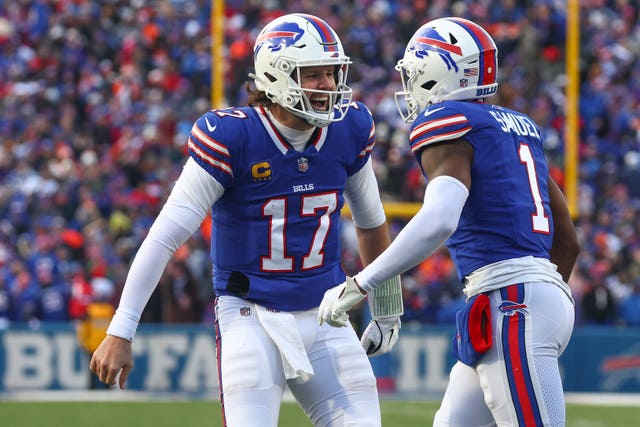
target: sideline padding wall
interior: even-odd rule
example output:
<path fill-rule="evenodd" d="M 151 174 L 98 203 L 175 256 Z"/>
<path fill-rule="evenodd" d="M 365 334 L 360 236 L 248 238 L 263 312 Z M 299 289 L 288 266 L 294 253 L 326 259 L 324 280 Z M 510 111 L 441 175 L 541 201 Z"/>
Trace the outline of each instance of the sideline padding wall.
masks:
<path fill-rule="evenodd" d="M 213 328 L 197 325 L 155 325 L 141 324 L 133 347 L 135 367 L 128 380 L 127 389 L 154 392 L 217 393 L 218 383 Z M 42 324 L 35 328 L 22 325 L 0 331 L 0 392 L 39 390 L 80 390 L 89 388 L 88 355 L 78 346 L 73 324 Z M 581 392 L 640 393 L 640 328 L 603 328 L 576 328 L 569 347 L 560 360 L 566 392 Z M 371 359 L 382 392 L 412 395 L 441 395 L 446 387 L 449 370 L 453 363 L 450 348 L 452 328 L 415 325 L 403 325 L 401 337 L 392 353 Z"/>

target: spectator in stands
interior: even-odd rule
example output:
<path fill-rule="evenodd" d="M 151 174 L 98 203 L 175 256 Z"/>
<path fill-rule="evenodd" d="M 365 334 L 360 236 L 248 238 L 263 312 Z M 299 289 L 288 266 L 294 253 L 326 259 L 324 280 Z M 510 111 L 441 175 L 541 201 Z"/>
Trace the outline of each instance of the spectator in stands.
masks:
<path fill-rule="evenodd" d="M 619 305 L 619 314 L 623 325 L 628 326 L 640 327 L 640 277 L 636 276 L 636 279 L 632 289 L 632 293 L 621 301 Z"/>
<path fill-rule="evenodd" d="M 197 323 L 201 321 L 202 317 L 202 308 L 198 293 L 199 285 L 194 279 L 184 259 L 188 253 L 181 254 L 180 252 L 187 252 L 184 245 L 176 252 L 175 259 L 170 260 L 158 285 L 160 289 L 162 313 L 162 322 L 179 323 Z"/>
<path fill-rule="evenodd" d="M 112 281 L 105 277 L 96 277 L 91 280 L 91 300 L 87 307 L 85 316 L 77 325 L 76 333 L 79 344 L 87 353 L 90 358 L 106 335 L 106 333 L 109 323 L 115 312 L 115 308 L 113 300 L 115 287 Z M 94 389 L 107 388 L 108 386 L 100 382 L 97 376 L 90 373 L 90 389 Z"/>
<path fill-rule="evenodd" d="M 616 319 L 616 304 L 609 288 L 601 281 L 590 284 L 582 300 L 583 318 L 586 325 L 613 325 Z"/>
<path fill-rule="evenodd" d="M 55 321 L 60 322 L 69 320 L 68 310 L 69 296 L 68 287 L 57 278 L 56 272 L 52 266 L 46 263 L 42 263 L 36 267 L 35 281 L 39 287 L 38 292 L 38 306 L 36 315 L 39 320 L 46 321 Z"/>
<path fill-rule="evenodd" d="M 5 275 L 2 273 L 2 269 L 0 265 L 0 331 L 9 327 L 10 321 L 10 305 L 11 297 Z"/>
<path fill-rule="evenodd" d="M 13 322 L 32 322 L 38 320 L 38 304 L 40 296 L 40 289 L 34 280 L 31 272 L 22 265 L 15 273 L 14 277 L 9 286 L 10 290 L 10 320 Z"/>
<path fill-rule="evenodd" d="M 605 278 L 610 266 L 606 261 L 598 261 L 591 267 L 587 288 L 582 297 L 581 303 L 582 309 L 582 316 L 586 324 L 591 325 L 614 325 L 616 318 L 616 303 L 610 289 L 606 285 Z"/>

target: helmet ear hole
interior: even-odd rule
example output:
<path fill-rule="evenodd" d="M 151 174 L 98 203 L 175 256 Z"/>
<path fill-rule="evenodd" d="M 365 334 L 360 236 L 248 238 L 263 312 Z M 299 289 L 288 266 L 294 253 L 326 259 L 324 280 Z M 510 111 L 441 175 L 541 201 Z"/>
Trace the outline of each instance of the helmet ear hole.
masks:
<path fill-rule="evenodd" d="M 286 73 L 288 73 L 291 71 L 292 67 L 290 63 L 286 61 L 281 61 L 279 64 L 279 69 Z"/>
<path fill-rule="evenodd" d="M 265 71 L 264 76 L 272 83 L 278 80 L 277 79 L 277 78 L 271 74 L 266 72 Z"/>
<path fill-rule="evenodd" d="M 296 103 L 296 99 L 292 96 L 290 95 L 286 95 L 284 98 L 284 104 L 287 106 L 292 106 Z"/>
<path fill-rule="evenodd" d="M 435 85 L 437 83 L 435 80 L 431 80 L 421 85 L 422 88 L 428 91 L 432 89 Z"/>

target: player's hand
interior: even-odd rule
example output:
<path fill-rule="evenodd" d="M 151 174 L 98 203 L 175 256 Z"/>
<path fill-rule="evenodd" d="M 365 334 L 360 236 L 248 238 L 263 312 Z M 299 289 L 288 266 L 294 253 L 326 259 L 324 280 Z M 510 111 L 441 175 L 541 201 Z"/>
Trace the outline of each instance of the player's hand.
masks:
<path fill-rule="evenodd" d="M 350 309 L 359 303 L 365 298 L 366 294 L 362 292 L 353 278 L 347 277 L 345 282 L 337 286 L 326 291 L 318 311 L 318 321 L 320 325 L 325 322 L 334 327 L 343 327 L 349 324 L 349 317 L 347 313 Z"/>
<path fill-rule="evenodd" d="M 118 380 L 120 389 L 124 389 L 129 374 L 133 367 L 133 359 L 132 355 L 131 342 L 125 339 L 111 335 L 107 335 L 92 356 L 89 367 L 92 372 L 97 375 L 100 381 L 111 386 L 116 383 L 116 378 L 120 372 L 120 375 Z"/>
<path fill-rule="evenodd" d="M 366 352 L 369 357 L 380 355 L 386 353 L 392 349 L 399 337 L 399 331 L 401 327 L 401 321 L 399 316 L 372 319 L 362 335 L 361 339 L 361 343 Z"/>

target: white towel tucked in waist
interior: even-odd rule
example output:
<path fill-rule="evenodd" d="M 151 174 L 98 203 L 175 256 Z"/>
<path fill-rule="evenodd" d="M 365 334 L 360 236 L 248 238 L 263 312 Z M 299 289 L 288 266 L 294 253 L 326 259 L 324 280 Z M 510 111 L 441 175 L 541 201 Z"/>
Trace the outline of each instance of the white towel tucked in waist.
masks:
<path fill-rule="evenodd" d="M 271 311 L 264 307 L 256 304 L 257 316 L 261 324 L 269 336 L 274 341 L 280 352 L 285 375 L 287 379 L 295 379 L 301 383 L 308 381 L 315 374 L 309 360 L 295 319 L 292 313 L 285 312 Z"/>

